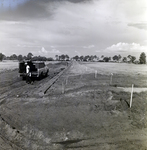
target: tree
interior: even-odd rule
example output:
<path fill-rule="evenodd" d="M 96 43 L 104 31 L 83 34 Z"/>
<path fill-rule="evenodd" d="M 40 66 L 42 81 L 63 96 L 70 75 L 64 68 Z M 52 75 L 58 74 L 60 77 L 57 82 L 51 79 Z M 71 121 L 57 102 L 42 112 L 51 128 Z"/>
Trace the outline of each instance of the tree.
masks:
<path fill-rule="evenodd" d="M 104 55 L 102 55 L 101 58 L 104 58 Z"/>
<path fill-rule="evenodd" d="M 47 58 L 47 61 L 53 61 L 55 60 L 51 57 Z"/>
<path fill-rule="evenodd" d="M 25 56 L 23 56 L 23 59 L 26 60 L 28 58 Z"/>
<path fill-rule="evenodd" d="M 89 61 L 90 56 L 88 55 L 84 57 L 83 61 Z"/>
<path fill-rule="evenodd" d="M 28 53 L 27 55 L 27 59 L 30 60 L 32 59 L 33 54 L 32 53 Z"/>
<path fill-rule="evenodd" d="M 65 55 L 63 54 L 59 57 L 60 59 L 61 60 L 65 60 Z"/>
<path fill-rule="evenodd" d="M 83 61 L 84 57 L 85 56 L 80 56 L 80 60 Z"/>
<path fill-rule="evenodd" d="M 135 63 L 134 62 L 136 59 L 136 57 L 134 56 L 128 55 L 127 57 L 129 58 L 131 63 Z"/>
<path fill-rule="evenodd" d="M 119 59 L 120 58 L 116 55 L 111 58 L 115 61 L 118 61 Z"/>
<path fill-rule="evenodd" d="M 0 61 L 2 61 L 4 57 L 4 56 L 1 52 L 0 54 Z"/>
<path fill-rule="evenodd" d="M 122 57 L 121 55 L 118 55 L 118 60 L 120 61 Z"/>
<path fill-rule="evenodd" d="M 146 64 L 146 55 L 143 51 L 140 55 L 140 56 L 139 60 L 140 64 Z"/>
<path fill-rule="evenodd" d="M 17 60 L 18 58 L 19 57 L 15 54 L 14 54 L 10 56 L 10 60 Z"/>
<path fill-rule="evenodd" d="M 67 55 L 65 55 L 65 60 L 68 61 L 69 61 L 69 56 Z"/>
<path fill-rule="evenodd" d="M 77 61 L 79 60 L 79 56 L 77 55 L 72 58 Z"/>
<path fill-rule="evenodd" d="M 42 56 L 38 55 L 40 56 L 35 56 L 30 60 L 35 61 L 47 61 L 47 58 L 43 56 Z"/>
<path fill-rule="evenodd" d="M 98 61 L 98 58 L 95 54 L 93 60 L 94 61 Z"/>
<path fill-rule="evenodd" d="M 129 55 L 127 56 L 130 60 L 131 62 L 131 57 L 133 56 Z"/>
<path fill-rule="evenodd" d="M 105 57 L 102 59 L 106 62 L 109 62 L 110 61 L 110 57 Z"/>
<path fill-rule="evenodd" d="M 23 60 L 23 56 L 22 55 L 18 55 L 17 59 L 18 57 L 18 61 L 22 61 Z"/>
<path fill-rule="evenodd" d="M 93 61 L 94 57 L 95 56 L 90 55 L 92 56 L 89 56 L 89 61 Z"/>
<path fill-rule="evenodd" d="M 57 61 L 59 60 L 59 56 L 57 55 L 55 55 L 56 62 Z"/>
<path fill-rule="evenodd" d="M 127 57 L 123 57 L 122 61 L 125 62 L 127 62 Z"/>
<path fill-rule="evenodd" d="M 133 55 L 131 60 L 133 64 L 136 59 L 135 55 L 134 57 Z"/>

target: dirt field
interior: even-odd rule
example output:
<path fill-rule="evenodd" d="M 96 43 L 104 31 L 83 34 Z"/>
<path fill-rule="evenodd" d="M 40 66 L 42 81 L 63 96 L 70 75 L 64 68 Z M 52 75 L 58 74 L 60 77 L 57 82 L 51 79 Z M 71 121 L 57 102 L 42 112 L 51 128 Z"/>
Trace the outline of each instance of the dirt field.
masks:
<path fill-rule="evenodd" d="M 12 71 L 7 71 L 0 74 L 0 127 L 1 131 L 0 136 L 0 149 L 5 150 L 84 150 L 147 150 L 147 92 L 135 93 L 133 95 L 133 101 L 131 109 L 129 106 L 130 93 L 116 87 L 131 87 L 133 83 L 135 88 L 147 87 L 147 78 L 145 75 L 145 71 L 139 72 L 131 66 L 132 71 L 129 70 L 125 72 L 115 67 L 115 63 L 112 69 L 105 63 L 106 67 L 102 67 L 103 63 L 83 63 L 73 62 L 71 66 L 64 63 L 58 64 L 50 64 L 50 73 L 48 77 L 41 80 L 35 80 L 34 85 L 27 84 L 19 78 L 17 76 L 17 69 Z M 43 92 L 47 87 L 52 80 L 53 85 L 43 95 Z M 63 68 L 68 68 L 60 75 L 58 81 L 55 77 L 59 72 L 63 71 Z M 111 81 L 111 73 L 113 73 L 112 82 Z"/>

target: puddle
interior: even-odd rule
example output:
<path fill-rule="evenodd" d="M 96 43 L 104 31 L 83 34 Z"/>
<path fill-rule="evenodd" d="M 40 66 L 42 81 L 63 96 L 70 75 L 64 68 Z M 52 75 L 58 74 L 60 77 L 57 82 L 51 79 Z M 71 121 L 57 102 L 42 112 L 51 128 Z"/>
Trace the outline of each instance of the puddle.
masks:
<path fill-rule="evenodd" d="M 133 93 L 134 92 L 138 93 L 147 91 L 147 88 L 142 88 L 134 87 L 133 89 Z M 132 90 L 131 86 L 130 88 L 126 87 L 116 87 L 126 92 L 131 92 Z"/>

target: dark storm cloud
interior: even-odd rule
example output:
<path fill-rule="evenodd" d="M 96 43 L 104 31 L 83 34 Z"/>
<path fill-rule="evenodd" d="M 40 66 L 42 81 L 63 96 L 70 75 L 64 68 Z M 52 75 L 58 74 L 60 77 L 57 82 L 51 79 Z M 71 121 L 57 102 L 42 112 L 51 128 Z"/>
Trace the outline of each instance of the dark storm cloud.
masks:
<path fill-rule="evenodd" d="M 130 26 L 140 29 L 142 29 L 147 30 L 147 24 L 145 23 L 131 23 L 127 25 Z"/>
<path fill-rule="evenodd" d="M 49 16 L 51 15 L 51 11 L 49 14 L 49 12 L 45 10 L 44 5 L 40 5 L 42 4 L 38 1 L 31 0 L 33 1 L 29 1 L 21 5 L 18 5 L 17 8 L 13 9 L 6 10 L 2 12 L 0 12 L 0 18 L 4 20 L 20 20 L 36 18 L 40 17 Z"/>
<path fill-rule="evenodd" d="M 24 4 L 19 5 L 14 9 L 8 8 L 3 11 L 0 12 L 0 16 L 1 20 L 24 20 L 29 19 L 42 18 L 46 18 L 50 17 L 54 14 L 54 10 L 61 5 L 59 4 L 63 2 L 79 3 L 91 1 L 93 0 L 30 0 L 23 3 Z M 48 6 L 48 9 L 46 9 L 46 6 Z"/>

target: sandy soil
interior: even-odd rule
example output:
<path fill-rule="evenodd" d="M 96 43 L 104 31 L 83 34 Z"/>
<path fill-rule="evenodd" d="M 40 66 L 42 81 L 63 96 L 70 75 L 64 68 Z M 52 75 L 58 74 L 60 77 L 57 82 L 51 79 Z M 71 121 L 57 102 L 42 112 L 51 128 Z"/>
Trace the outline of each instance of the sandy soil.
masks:
<path fill-rule="evenodd" d="M 35 81 L 33 85 L 29 85 L 17 77 L 17 70 L 3 73 L 0 74 L 0 126 L 1 130 L 0 137 L 0 149 L 21 150 L 21 149 L 28 150 L 88 150 L 137 150 L 143 150 L 147 149 L 147 116 L 146 118 L 147 110 L 147 92 L 135 93 L 133 95 L 133 101 L 132 108 L 129 107 L 130 93 L 116 87 L 129 87 L 133 84 L 137 87 L 147 87 L 147 77 L 142 74 L 123 74 L 115 72 L 113 75 L 113 79 L 110 84 L 111 76 L 111 72 L 103 73 L 97 69 L 97 73 L 93 68 L 89 66 L 94 64 L 89 64 L 74 62 L 69 68 L 67 68 L 59 78 L 48 90 L 45 95 L 40 94 L 41 90 L 52 81 L 53 77 L 65 68 L 67 64 L 50 64 L 50 74 L 48 77 L 41 80 Z"/>

